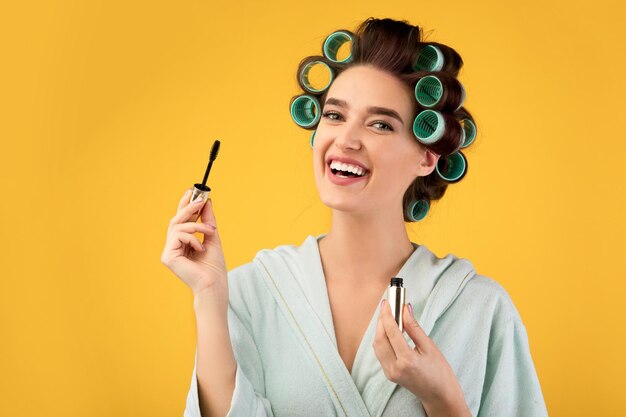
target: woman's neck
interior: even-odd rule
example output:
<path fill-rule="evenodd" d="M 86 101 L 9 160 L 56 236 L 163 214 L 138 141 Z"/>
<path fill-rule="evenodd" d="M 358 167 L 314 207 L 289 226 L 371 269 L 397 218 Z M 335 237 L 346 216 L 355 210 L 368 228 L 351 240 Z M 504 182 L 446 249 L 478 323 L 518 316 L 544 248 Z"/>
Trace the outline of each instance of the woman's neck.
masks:
<path fill-rule="evenodd" d="M 403 221 L 391 223 L 380 216 L 374 216 L 366 220 L 352 216 L 343 212 L 334 212 L 330 231 L 319 242 L 319 248 L 325 275 L 327 279 L 340 280 L 341 284 L 352 285 L 382 285 L 389 282 L 415 250 L 409 238 Z"/>

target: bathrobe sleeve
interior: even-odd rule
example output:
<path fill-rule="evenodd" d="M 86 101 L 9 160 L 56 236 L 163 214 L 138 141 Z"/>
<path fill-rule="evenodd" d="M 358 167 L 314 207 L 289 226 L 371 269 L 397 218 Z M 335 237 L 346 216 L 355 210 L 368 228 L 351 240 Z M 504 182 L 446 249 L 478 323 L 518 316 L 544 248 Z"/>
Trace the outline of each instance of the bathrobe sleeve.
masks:
<path fill-rule="evenodd" d="M 503 416 L 512 417 L 543 417 L 548 415 L 537 374 L 531 357 L 526 329 L 519 315 L 515 315 L 507 320 L 503 325 L 496 328 L 489 344 L 486 372 L 481 399 L 481 403 L 477 417 L 499 417 Z"/>
<path fill-rule="evenodd" d="M 229 291 L 228 324 L 232 347 L 237 364 L 235 384 L 231 405 L 226 417 L 274 417 L 269 400 L 265 396 L 265 385 L 261 357 L 252 335 L 249 306 L 245 303 L 244 293 L 248 289 L 240 285 L 246 282 L 235 282 L 233 274 L 229 273 Z M 191 386 L 187 397 L 184 417 L 201 417 L 199 405 L 197 375 L 196 371 L 197 363 L 197 347 L 191 381 Z"/>

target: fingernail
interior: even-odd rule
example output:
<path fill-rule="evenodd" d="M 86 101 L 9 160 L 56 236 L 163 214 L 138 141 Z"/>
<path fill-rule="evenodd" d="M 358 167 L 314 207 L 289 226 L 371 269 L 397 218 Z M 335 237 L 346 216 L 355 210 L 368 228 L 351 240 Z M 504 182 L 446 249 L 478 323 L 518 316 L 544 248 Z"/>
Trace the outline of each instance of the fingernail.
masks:
<path fill-rule="evenodd" d="M 408 303 L 408 308 L 411 314 L 413 315 L 413 308 L 411 303 Z"/>
<path fill-rule="evenodd" d="M 385 305 L 386 299 L 383 299 L 381 302 L 381 308 Z"/>
<path fill-rule="evenodd" d="M 202 202 L 204 200 L 200 197 L 198 198 L 193 202 L 197 204 L 198 203 Z"/>

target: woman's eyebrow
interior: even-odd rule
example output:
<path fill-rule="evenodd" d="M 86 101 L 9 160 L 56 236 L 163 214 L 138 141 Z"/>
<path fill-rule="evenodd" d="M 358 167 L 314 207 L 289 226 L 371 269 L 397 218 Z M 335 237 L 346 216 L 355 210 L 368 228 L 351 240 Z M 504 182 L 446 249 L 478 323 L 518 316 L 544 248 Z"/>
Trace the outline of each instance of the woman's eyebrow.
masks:
<path fill-rule="evenodd" d="M 403 126 L 404 124 L 402 119 L 397 112 L 391 109 L 382 107 L 374 106 L 370 106 L 366 109 L 369 114 L 376 114 L 385 115 L 397 119 Z M 331 97 L 326 99 L 324 105 L 330 104 L 332 105 L 336 105 L 340 107 L 349 108 L 348 103 L 344 100 L 339 99 Z"/>

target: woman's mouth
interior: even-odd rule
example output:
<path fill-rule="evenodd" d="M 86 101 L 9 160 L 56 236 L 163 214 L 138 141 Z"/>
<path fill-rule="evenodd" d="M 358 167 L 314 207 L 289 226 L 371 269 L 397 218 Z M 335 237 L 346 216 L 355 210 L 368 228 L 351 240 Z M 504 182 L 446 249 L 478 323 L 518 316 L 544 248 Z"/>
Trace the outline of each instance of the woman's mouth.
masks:
<path fill-rule="evenodd" d="M 355 173 L 340 170 L 336 169 L 330 167 L 330 162 L 326 166 L 329 179 L 336 185 L 348 185 L 356 183 L 369 177 L 371 173 L 368 171 L 364 172 L 362 176 Z"/>

